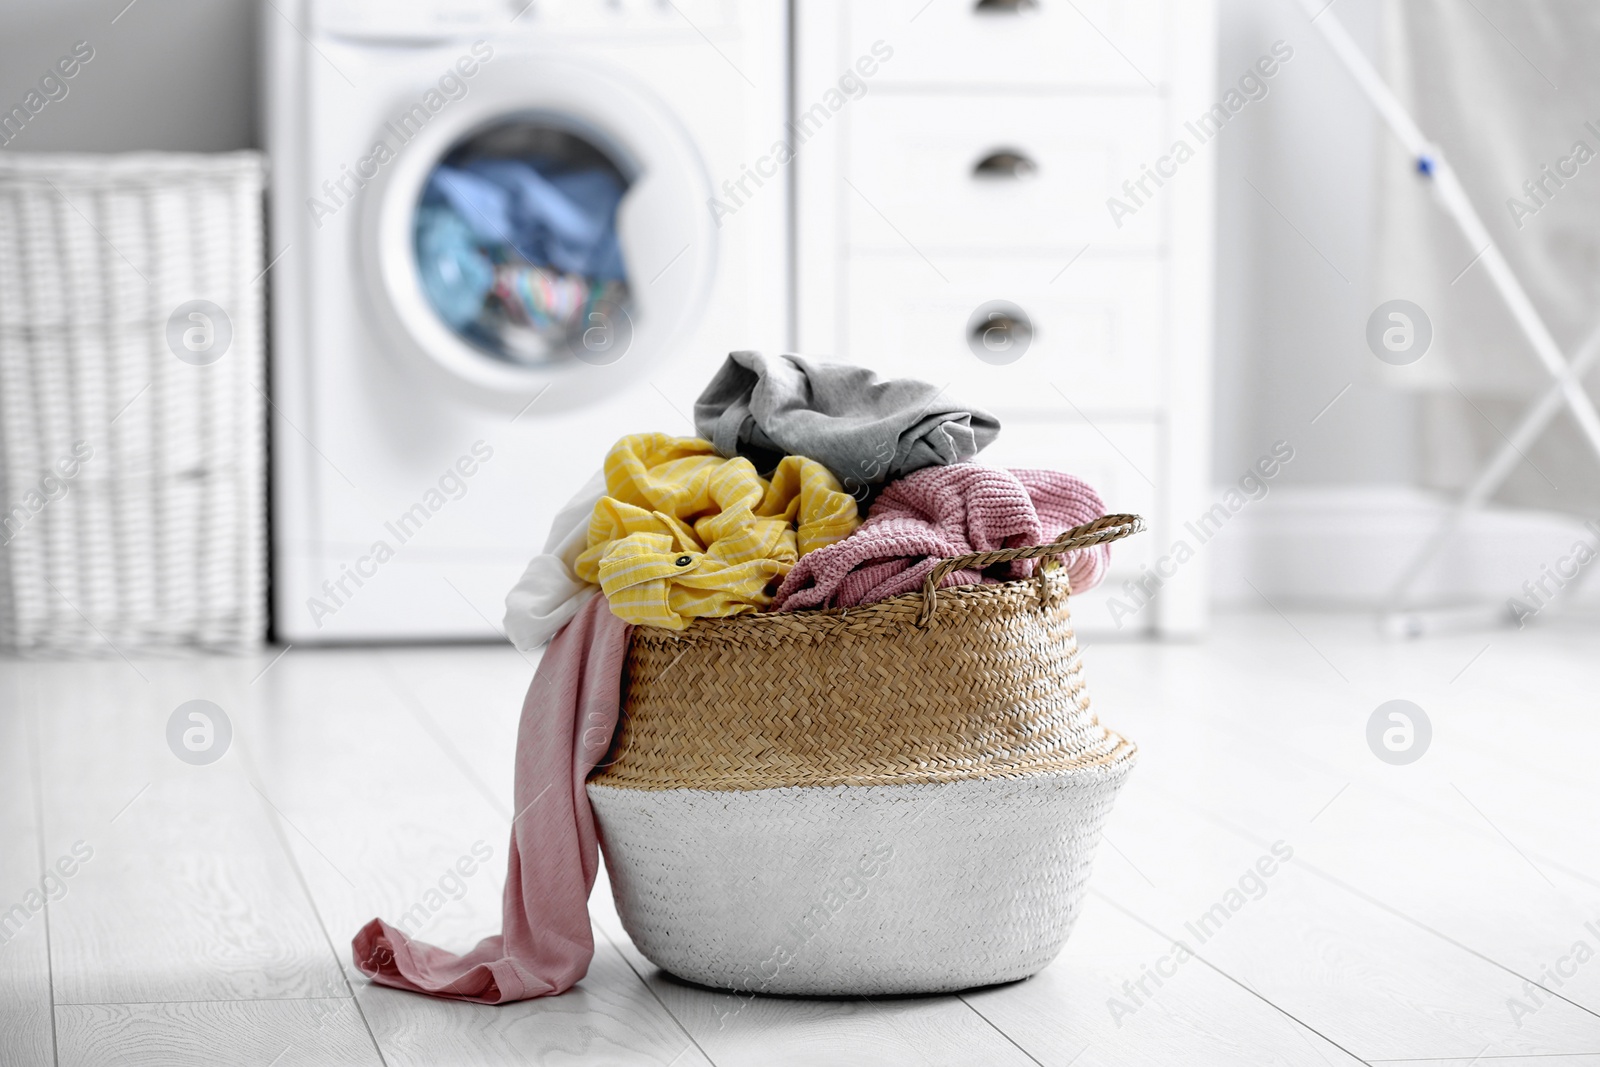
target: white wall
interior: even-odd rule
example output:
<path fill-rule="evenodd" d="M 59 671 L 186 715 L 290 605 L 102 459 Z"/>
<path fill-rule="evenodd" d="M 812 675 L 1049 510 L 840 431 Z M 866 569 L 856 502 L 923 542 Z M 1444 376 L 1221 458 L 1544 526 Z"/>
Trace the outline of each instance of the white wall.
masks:
<path fill-rule="evenodd" d="M 0 111 L 16 106 L 41 75 L 77 42 L 88 41 L 95 56 L 70 82 L 66 98 L 49 103 L 3 151 L 58 150 L 113 151 L 140 149 L 219 151 L 256 146 L 256 3 L 252 0 L 136 0 L 129 8 L 127 0 L 0 0 Z"/>
<path fill-rule="evenodd" d="M 1411 397 L 1378 386 L 1371 373 L 1376 362 L 1363 341 L 1366 318 L 1381 298 L 1371 290 L 1377 130 L 1375 115 L 1293 0 L 1222 0 L 1219 79 L 1231 84 L 1278 38 L 1294 46 L 1294 56 L 1272 81 L 1268 98 L 1247 108 L 1221 133 L 1218 173 L 1218 307 L 1215 481 L 1228 484 L 1279 438 L 1294 444 L 1296 455 L 1279 484 L 1411 483 L 1414 476 L 1415 416 Z M 1331 9 L 1371 55 L 1378 24 L 1377 0 L 1341 0 Z M 1353 387 L 1313 425 L 1312 420 L 1349 383 Z"/>

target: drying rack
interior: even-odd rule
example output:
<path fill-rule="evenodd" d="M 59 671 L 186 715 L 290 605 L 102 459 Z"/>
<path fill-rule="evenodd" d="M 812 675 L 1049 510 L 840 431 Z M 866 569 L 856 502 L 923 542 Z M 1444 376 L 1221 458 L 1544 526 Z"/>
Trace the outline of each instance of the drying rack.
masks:
<path fill-rule="evenodd" d="M 1532 404 L 1498 450 L 1404 567 L 1387 594 L 1380 624 L 1393 637 L 1417 637 L 1441 631 L 1503 624 L 1516 620 L 1508 606 L 1487 605 L 1451 608 L 1418 607 L 1410 599 L 1416 584 L 1470 514 L 1483 506 L 1511 473 L 1527 449 L 1563 407 L 1571 413 L 1596 457 L 1600 460 L 1600 414 L 1580 382 L 1600 359 L 1600 326 L 1595 327 L 1567 360 L 1489 231 L 1439 146 L 1429 140 L 1331 11 L 1332 0 L 1298 0 L 1310 20 L 1410 156 L 1419 175 L 1428 181 L 1435 199 L 1460 230 L 1469 247 L 1477 250 L 1473 263 L 1480 263 L 1552 382 L 1544 393 Z"/>

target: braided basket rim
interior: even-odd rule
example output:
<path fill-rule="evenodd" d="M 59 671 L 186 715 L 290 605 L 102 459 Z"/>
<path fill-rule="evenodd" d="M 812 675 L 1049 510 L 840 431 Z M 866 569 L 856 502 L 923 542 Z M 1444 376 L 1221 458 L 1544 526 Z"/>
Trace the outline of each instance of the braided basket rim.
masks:
<path fill-rule="evenodd" d="M 644 625 L 634 626 L 630 640 L 663 643 L 724 639 L 764 628 L 788 630 L 813 628 L 825 635 L 840 632 L 838 622 L 905 617 L 914 631 L 924 603 L 923 592 L 918 588 L 869 604 L 852 607 L 813 608 L 791 611 L 758 611 L 716 618 L 696 618 L 683 630 Z M 978 584 L 966 584 L 939 588 L 938 593 L 941 603 L 947 596 L 965 600 L 1008 597 L 1026 588 L 1037 597 L 1038 580 L 1030 578 Z M 1064 572 L 1054 570 L 1049 578 L 1052 595 L 1051 603 L 1070 595 L 1070 588 L 1055 588 L 1068 585 Z M 935 609 L 929 627 L 938 626 L 940 612 Z"/>

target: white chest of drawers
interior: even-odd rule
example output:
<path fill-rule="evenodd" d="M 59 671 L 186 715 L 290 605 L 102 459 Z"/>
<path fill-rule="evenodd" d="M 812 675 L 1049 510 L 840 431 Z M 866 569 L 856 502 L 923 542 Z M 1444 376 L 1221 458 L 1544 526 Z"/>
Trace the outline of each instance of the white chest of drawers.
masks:
<path fill-rule="evenodd" d="M 1191 634 L 1205 626 L 1205 548 L 1179 563 L 1170 551 L 1209 505 L 1214 146 L 1184 126 L 1216 104 L 1214 0 L 796 0 L 793 146 L 795 167 L 796 333 L 799 350 L 948 385 L 949 394 L 996 412 L 1005 427 L 984 462 L 1067 470 L 1096 485 L 1109 510 L 1144 514 L 1151 532 L 1116 546 L 1112 573 L 1100 588 L 1073 601 L 1079 627 L 1092 632 Z M 1172 153 L 1181 140 L 1191 149 L 1179 162 Z"/>

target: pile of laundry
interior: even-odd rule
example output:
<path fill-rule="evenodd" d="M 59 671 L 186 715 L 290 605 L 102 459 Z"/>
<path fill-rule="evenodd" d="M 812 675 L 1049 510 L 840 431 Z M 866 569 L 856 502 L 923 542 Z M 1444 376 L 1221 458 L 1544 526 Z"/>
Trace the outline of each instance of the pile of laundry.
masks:
<path fill-rule="evenodd" d="M 420 279 L 426 297 L 445 322 L 490 352 L 518 362 L 537 362 L 559 357 L 598 306 L 626 307 L 629 296 L 615 218 L 625 187 L 615 172 L 595 166 L 571 168 L 549 159 L 482 158 L 436 168 L 427 181 L 415 223 L 415 243 Z"/>
<path fill-rule="evenodd" d="M 517 747 L 515 802 L 502 932 L 461 955 L 416 942 L 380 918 L 367 923 L 353 941 L 356 965 L 377 983 L 447 997 L 494 1004 L 564 992 L 584 976 L 593 952 L 587 904 L 598 866 L 597 840 L 584 782 L 607 751 L 617 718 L 629 629 L 634 625 L 683 629 L 699 618 L 864 605 L 916 590 L 940 560 L 969 553 L 1045 543 L 1104 512 L 1095 490 L 1068 474 L 1042 470 L 1005 470 L 971 462 L 1000 432 L 994 415 L 947 399 L 941 389 L 914 379 L 882 380 L 865 367 L 735 351 L 694 405 L 697 438 L 645 433 L 621 438 L 592 478 L 556 517 L 545 546 L 507 597 L 506 633 L 525 652 L 549 641 L 524 705 Z M 1072 590 L 1080 592 L 1099 582 L 1109 562 L 1109 544 L 1074 551 L 1065 559 Z M 1035 564 L 1024 560 L 945 576 L 943 585 L 997 582 L 1029 577 Z"/>

